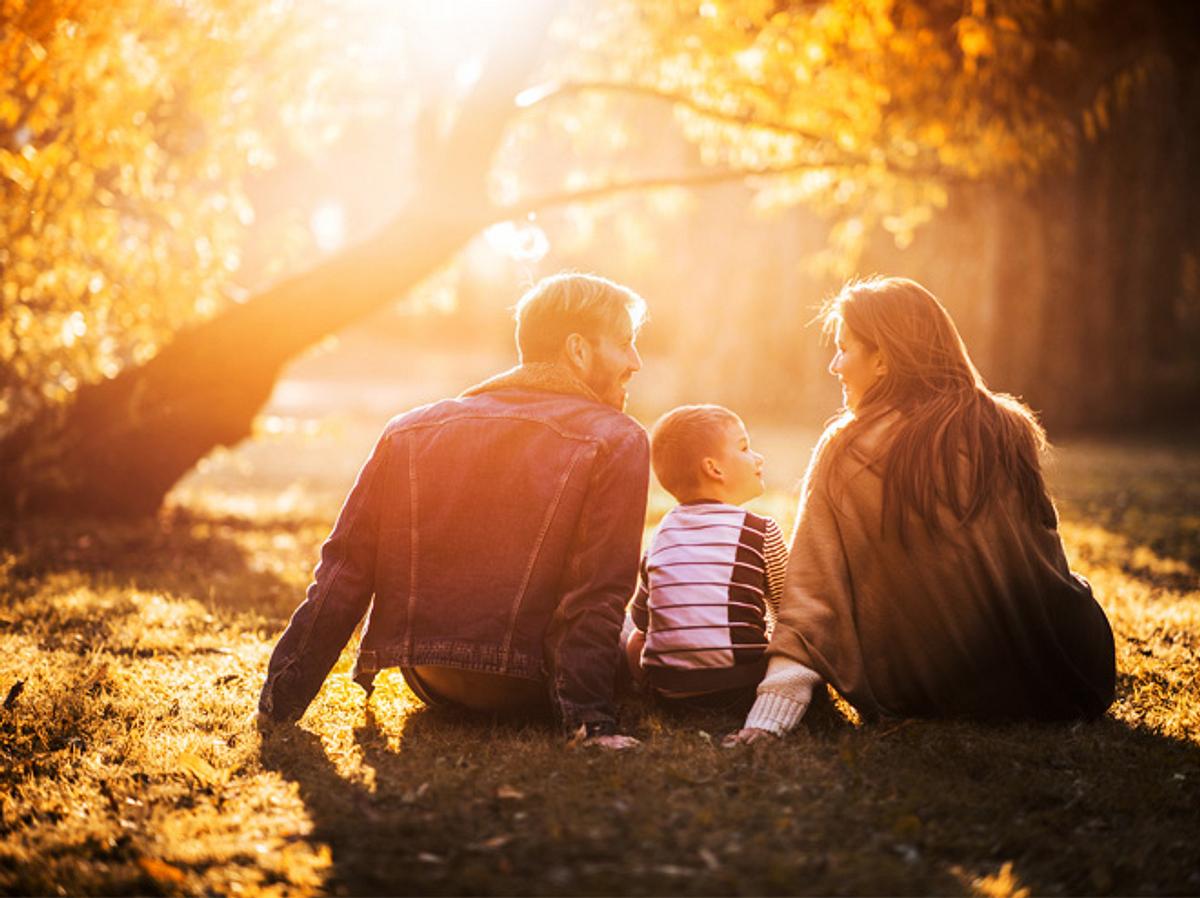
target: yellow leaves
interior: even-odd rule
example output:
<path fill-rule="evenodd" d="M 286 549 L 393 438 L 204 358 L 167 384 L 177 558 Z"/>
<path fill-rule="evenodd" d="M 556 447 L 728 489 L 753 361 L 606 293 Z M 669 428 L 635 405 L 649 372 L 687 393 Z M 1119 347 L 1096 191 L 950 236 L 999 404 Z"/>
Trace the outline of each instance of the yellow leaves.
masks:
<path fill-rule="evenodd" d="M 764 64 L 766 53 L 761 47 L 753 46 L 734 54 L 734 59 L 739 67 L 752 81 L 762 81 L 764 74 Z"/>
<path fill-rule="evenodd" d="M 965 63 L 973 67 L 976 59 L 993 55 L 995 48 L 994 42 L 989 28 L 982 20 L 972 17 L 965 17 L 957 22 L 956 27 L 959 46 L 964 55 Z"/>
<path fill-rule="evenodd" d="M 19 153 L 15 154 L 6 149 L 0 148 L 0 175 L 17 185 L 22 191 L 31 192 L 34 187 L 34 180 L 29 171 L 29 161 L 24 155 Z"/>
<path fill-rule="evenodd" d="M 949 133 L 945 125 L 941 122 L 935 120 L 925 125 L 919 133 L 920 139 L 927 145 L 935 148 L 943 146 L 947 141 Z"/>

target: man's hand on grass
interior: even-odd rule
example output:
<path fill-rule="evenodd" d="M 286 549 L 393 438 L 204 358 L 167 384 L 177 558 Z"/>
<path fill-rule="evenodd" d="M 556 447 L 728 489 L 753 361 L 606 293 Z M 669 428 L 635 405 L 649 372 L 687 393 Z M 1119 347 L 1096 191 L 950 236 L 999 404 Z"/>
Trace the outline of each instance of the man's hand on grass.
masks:
<path fill-rule="evenodd" d="M 722 747 L 730 748 L 740 745 L 751 745 L 765 742 L 778 741 L 780 737 L 763 729 L 748 727 L 727 735 L 722 741 Z"/>
<path fill-rule="evenodd" d="M 610 750 L 624 750 L 639 747 L 642 743 L 634 737 L 620 734 L 593 736 L 580 743 L 585 746 L 595 746 Z"/>
<path fill-rule="evenodd" d="M 603 732 L 588 736 L 588 725 L 582 724 L 571 735 L 567 742 L 568 748 L 585 747 L 598 747 L 610 750 L 624 750 L 634 748 L 641 745 L 640 741 L 633 737 L 613 732 Z"/>

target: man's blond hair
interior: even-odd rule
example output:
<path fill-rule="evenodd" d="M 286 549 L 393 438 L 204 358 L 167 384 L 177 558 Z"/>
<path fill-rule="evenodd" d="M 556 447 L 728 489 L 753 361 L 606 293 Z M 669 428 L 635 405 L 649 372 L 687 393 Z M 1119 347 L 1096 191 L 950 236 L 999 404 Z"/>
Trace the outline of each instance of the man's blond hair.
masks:
<path fill-rule="evenodd" d="M 570 333 L 578 333 L 590 339 L 596 339 L 606 334 L 619 334 L 623 316 L 629 321 L 635 334 L 644 322 L 646 315 L 646 302 L 634 291 L 601 276 L 575 273 L 560 273 L 540 280 L 521 297 L 515 308 L 517 346 L 522 363 L 555 361 Z"/>

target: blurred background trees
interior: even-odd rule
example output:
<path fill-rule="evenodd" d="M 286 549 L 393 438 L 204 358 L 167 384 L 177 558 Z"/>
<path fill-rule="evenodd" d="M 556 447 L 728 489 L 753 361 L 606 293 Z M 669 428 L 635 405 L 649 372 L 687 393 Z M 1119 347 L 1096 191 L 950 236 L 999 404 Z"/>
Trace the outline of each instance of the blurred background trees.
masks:
<path fill-rule="evenodd" d="M 1024 395 L 1058 429 L 1175 424 L 1200 395 L 1200 264 L 1193 143 L 1200 132 L 1197 7 L 1181 0 L 1128 4 L 1107 0 L 689 0 L 582 0 L 554 5 L 466 2 L 435 12 L 418 3 L 202 0 L 163 4 L 128 0 L 97 6 L 58 0 L 0 0 L 0 186 L 5 239 L 0 245 L 0 483 L 8 507 L 152 511 L 173 482 L 214 446 L 241 440 L 287 359 L 364 315 L 398 347 L 459 349 L 508 343 L 507 311 L 525 281 L 565 266 L 596 270 L 632 284 L 652 303 L 644 348 L 665 360 L 643 412 L 677 401 L 717 400 L 759 415 L 817 423 L 833 409 L 824 351 L 806 325 L 819 301 L 853 273 L 902 273 L 926 282 L 948 305 L 991 385 Z"/>

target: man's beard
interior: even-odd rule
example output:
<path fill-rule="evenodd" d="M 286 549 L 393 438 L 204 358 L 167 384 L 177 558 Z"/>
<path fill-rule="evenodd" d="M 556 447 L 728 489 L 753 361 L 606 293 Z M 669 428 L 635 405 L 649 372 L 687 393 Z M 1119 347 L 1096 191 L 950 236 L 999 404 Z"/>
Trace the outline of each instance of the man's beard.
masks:
<path fill-rule="evenodd" d="M 591 376 L 584 383 L 594 391 L 601 401 L 619 411 L 624 412 L 627 400 L 627 394 L 622 382 L 623 376 L 603 371 L 593 371 Z"/>

